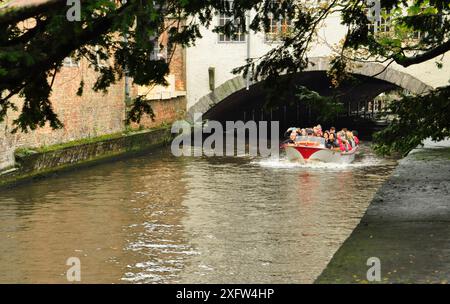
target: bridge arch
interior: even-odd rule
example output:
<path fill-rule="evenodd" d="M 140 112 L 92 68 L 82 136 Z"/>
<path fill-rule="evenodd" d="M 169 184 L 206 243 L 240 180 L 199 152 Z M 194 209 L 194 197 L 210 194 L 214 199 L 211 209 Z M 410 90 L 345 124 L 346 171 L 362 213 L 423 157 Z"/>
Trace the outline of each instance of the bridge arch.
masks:
<path fill-rule="evenodd" d="M 383 64 L 369 62 L 371 63 L 360 63 L 351 70 L 351 74 L 364 76 L 383 81 L 407 90 L 415 94 L 422 94 L 433 88 L 410 74 L 403 72 L 391 67 L 386 68 Z M 246 80 L 240 75 L 226 81 L 209 93 L 197 100 L 187 111 L 187 119 L 192 122 L 194 113 L 206 113 L 233 94 L 246 88 Z M 310 66 L 303 72 L 324 72 L 328 71 L 330 67 L 329 58 L 325 57 L 310 58 Z"/>

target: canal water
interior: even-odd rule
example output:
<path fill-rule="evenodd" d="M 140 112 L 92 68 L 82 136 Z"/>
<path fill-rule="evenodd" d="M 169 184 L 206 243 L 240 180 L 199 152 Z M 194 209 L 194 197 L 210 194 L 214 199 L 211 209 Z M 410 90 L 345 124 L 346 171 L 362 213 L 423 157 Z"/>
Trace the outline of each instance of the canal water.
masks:
<path fill-rule="evenodd" d="M 140 156 L 70 172 L 0 191 L 0 282 L 66 282 L 66 262 L 69 257 L 78 257 L 81 263 L 81 283 L 311 283 L 323 270 L 334 253 L 358 223 L 375 192 L 391 173 L 396 161 L 378 159 L 366 145 L 355 162 L 349 165 L 304 165 L 292 163 L 283 158 L 276 160 L 253 157 L 175 157 L 165 148 Z"/>

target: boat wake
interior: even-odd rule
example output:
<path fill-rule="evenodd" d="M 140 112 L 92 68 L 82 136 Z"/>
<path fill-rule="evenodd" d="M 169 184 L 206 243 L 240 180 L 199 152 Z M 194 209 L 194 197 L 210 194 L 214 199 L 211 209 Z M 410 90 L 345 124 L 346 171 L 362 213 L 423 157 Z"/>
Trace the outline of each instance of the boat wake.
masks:
<path fill-rule="evenodd" d="M 306 163 L 303 163 L 299 161 L 290 161 L 287 157 L 283 156 L 277 159 L 278 158 L 261 159 L 253 160 L 251 164 L 266 168 L 285 169 L 298 168 L 302 168 L 314 170 L 339 170 L 356 168 L 376 166 L 382 165 L 382 159 L 376 157 L 371 155 L 367 155 L 360 158 L 355 159 L 353 163 L 346 164 L 336 163 L 326 163 L 318 161 L 310 161 Z"/>

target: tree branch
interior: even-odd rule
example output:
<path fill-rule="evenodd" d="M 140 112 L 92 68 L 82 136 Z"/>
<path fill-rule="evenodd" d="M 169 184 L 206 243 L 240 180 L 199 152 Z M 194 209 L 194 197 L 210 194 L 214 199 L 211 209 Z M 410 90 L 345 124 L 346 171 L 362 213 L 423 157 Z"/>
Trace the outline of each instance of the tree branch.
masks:
<path fill-rule="evenodd" d="M 446 42 L 441 44 L 435 48 L 421 54 L 411 57 L 407 57 L 403 55 L 398 54 L 393 56 L 394 61 L 404 67 L 407 67 L 412 65 L 421 63 L 432 59 L 436 57 L 445 53 L 450 50 L 450 40 Z"/>

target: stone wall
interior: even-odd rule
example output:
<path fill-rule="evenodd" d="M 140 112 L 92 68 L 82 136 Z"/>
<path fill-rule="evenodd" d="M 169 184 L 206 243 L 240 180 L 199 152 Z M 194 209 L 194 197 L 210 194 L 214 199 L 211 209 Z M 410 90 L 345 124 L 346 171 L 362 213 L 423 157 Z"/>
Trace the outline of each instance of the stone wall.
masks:
<path fill-rule="evenodd" d="M 156 147 L 161 146 L 168 142 L 172 137 L 169 127 L 147 130 L 110 136 L 87 140 L 83 143 L 69 144 L 63 147 L 52 147 L 52 149 L 40 151 L 28 150 L 16 153 L 16 168 L 10 170 L 6 170 L 0 173 L 0 187 L 7 186 L 12 186 L 20 182 L 26 181 L 39 176 L 45 176 L 59 170 L 63 170 L 79 166 L 83 166 L 101 161 L 119 157 L 127 154 L 141 152 Z"/>
<path fill-rule="evenodd" d="M 14 147 L 10 142 L 10 138 L 2 134 L 1 136 L 0 134 L 0 170 L 10 167 L 14 165 Z M 4 132 L 5 124 L 6 123 L 1 123 L 0 125 L 0 129 L 2 133 Z"/>

